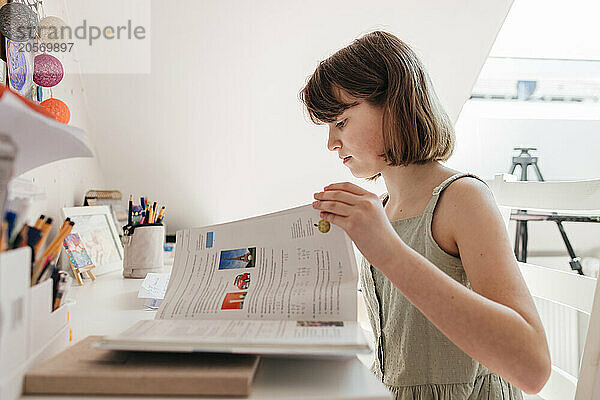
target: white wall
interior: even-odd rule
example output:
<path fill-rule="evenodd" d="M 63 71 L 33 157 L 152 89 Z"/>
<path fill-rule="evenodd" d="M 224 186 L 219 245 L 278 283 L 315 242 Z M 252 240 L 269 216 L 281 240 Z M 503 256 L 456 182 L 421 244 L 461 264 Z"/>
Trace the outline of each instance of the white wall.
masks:
<path fill-rule="evenodd" d="M 378 28 L 391 31 L 414 47 L 428 67 L 439 95 L 451 115 L 455 120 L 469 93 L 512 1 L 415 1 L 306 1 L 302 2 L 180 0 L 169 2 L 152 0 L 152 73 L 145 75 L 84 75 L 100 163 L 108 187 L 119 189 L 125 194 L 143 195 L 167 205 L 169 232 L 185 227 L 221 222 L 311 202 L 313 192 L 334 181 L 353 180 L 336 157 L 325 150 L 327 128 L 313 126 L 306 120 L 297 95 L 318 62 L 362 34 Z M 382 186 L 361 183 L 364 187 L 380 193 Z"/>

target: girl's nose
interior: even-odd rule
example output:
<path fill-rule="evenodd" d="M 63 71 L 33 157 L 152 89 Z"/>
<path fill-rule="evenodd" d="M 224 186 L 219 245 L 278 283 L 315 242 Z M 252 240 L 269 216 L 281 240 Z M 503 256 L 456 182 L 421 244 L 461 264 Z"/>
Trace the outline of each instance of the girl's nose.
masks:
<path fill-rule="evenodd" d="M 329 131 L 329 135 L 328 137 L 327 148 L 331 151 L 335 151 L 339 149 L 341 149 L 342 145 L 340 140 L 335 137 L 332 133 L 332 129 L 330 127 Z"/>

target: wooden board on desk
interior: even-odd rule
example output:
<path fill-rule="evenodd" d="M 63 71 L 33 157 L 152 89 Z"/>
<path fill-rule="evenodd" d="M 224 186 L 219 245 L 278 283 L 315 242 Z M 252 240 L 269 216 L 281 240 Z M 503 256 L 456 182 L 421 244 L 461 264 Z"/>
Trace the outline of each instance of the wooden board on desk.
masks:
<path fill-rule="evenodd" d="M 248 396 L 259 364 L 259 357 L 250 355 L 230 355 L 198 353 L 187 354 L 124 352 L 97 349 L 90 346 L 101 336 L 89 336 L 55 357 L 45 362 L 26 374 L 24 390 L 28 394 L 94 394 L 167 395 L 211 395 Z"/>

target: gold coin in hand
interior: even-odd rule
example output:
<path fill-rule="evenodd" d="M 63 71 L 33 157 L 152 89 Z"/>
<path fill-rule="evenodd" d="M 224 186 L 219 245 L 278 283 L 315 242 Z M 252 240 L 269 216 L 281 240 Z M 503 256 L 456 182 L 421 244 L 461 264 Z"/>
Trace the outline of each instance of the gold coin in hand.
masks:
<path fill-rule="evenodd" d="M 318 228 L 318 229 L 321 233 L 325 233 L 329 232 L 330 228 L 330 224 L 329 222 L 324 220 L 321 220 L 317 223 L 319 224 L 315 224 Z"/>

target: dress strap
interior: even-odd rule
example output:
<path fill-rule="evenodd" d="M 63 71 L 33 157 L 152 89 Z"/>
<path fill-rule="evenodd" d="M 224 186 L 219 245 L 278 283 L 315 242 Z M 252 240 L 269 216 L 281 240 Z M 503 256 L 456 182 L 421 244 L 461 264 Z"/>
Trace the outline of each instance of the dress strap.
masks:
<path fill-rule="evenodd" d="M 380 200 L 382 201 L 382 206 L 383 204 L 384 208 L 389 198 L 389 193 L 387 192 L 380 196 Z"/>
<path fill-rule="evenodd" d="M 477 176 L 471 173 L 458 173 L 448 178 L 435 188 L 432 193 L 432 196 L 423 213 L 423 214 L 432 213 L 437 203 L 440 194 L 453 182 L 458 179 L 465 177 L 472 177 L 479 180 L 488 186 L 486 182 Z M 385 192 L 380 198 L 384 207 L 389 198 L 389 193 Z"/>
<path fill-rule="evenodd" d="M 486 182 L 477 176 L 471 173 L 457 173 L 444 181 L 433 190 L 431 199 L 424 210 L 424 214 L 432 214 L 436 206 L 439 199 L 440 194 L 452 183 L 457 180 L 464 177 L 472 177 L 481 181 L 487 186 Z"/>

